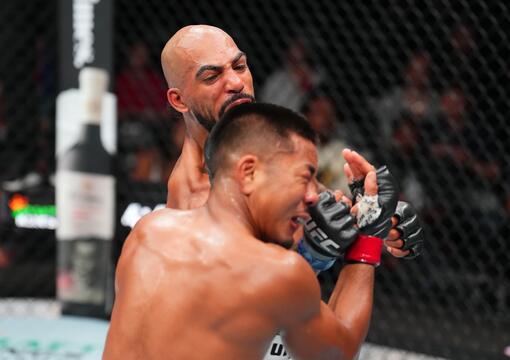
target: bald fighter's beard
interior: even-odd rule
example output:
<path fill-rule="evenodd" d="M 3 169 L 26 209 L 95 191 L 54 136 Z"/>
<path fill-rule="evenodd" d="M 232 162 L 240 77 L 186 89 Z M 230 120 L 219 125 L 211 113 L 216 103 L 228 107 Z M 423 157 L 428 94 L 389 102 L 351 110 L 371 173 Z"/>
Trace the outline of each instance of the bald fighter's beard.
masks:
<path fill-rule="evenodd" d="M 194 112 L 195 117 L 199 124 L 203 127 L 209 132 L 210 132 L 216 123 L 216 119 L 215 119 L 211 116 L 204 115 L 198 112 Z"/>
<path fill-rule="evenodd" d="M 218 118 L 214 118 L 212 115 L 203 113 L 197 110 L 192 112 L 198 122 L 203 127 L 209 132 L 210 132 L 220 117 L 221 118 L 223 116 L 228 106 L 234 102 L 240 99 L 250 99 L 251 102 L 255 102 L 255 98 L 249 94 L 243 93 L 239 93 L 234 95 L 223 104 L 220 109 L 219 113 Z"/>

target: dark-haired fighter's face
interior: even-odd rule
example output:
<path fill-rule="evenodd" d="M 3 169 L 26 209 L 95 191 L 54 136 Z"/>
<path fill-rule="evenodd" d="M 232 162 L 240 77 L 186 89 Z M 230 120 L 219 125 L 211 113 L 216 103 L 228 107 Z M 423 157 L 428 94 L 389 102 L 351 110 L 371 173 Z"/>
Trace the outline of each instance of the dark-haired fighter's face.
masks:
<path fill-rule="evenodd" d="M 246 55 L 238 49 L 235 43 L 229 38 L 223 40 L 213 39 L 211 44 L 203 44 L 206 45 L 188 52 L 192 65 L 187 73 L 183 90 L 183 98 L 191 112 L 200 124 L 210 131 L 223 113 L 232 107 L 242 103 L 254 101 L 253 80 L 247 62 Z"/>
<path fill-rule="evenodd" d="M 317 163 L 318 159 L 315 145 L 309 141 L 295 135 L 291 138 L 294 143 L 295 151 L 290 153 L 280 153 L 264 163 L 257 185 L 257 190 L 250 196 L 249 203 L 251 213 L 260 237 L 267 242 L 273 242 L 288 248 L 293 246 L 293 234 L 299 229 L 301 220 L 308 219 L 308 205 L 317 201 L 318 183 L 316 176 Z"/>

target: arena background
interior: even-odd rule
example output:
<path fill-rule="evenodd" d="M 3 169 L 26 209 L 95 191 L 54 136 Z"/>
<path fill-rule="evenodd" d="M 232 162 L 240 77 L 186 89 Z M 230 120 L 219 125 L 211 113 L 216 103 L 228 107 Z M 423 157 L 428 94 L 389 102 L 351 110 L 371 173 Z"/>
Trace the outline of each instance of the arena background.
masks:
<path fill-rule="evenodd" d="M 114 2 L 114 71 L 113 88 L 118 97 L 119 111 L 118 154 L 116 160 L 118 224 L 116 254 L 136 217 L 165 202 L 167 175 L 179 152 L 182 123 L 165 108 L 159 53 L 169 37 L 184 24 L 205 23 L 219 26 L 233 36 L 241 49 L 247 53 L 259 100 L 274 101 L 314 116 L 323 133 L 322 158 L 336 158 L 337 150 L 345 145 L 358 150 L 376 164 L 388 164 L 400 181 L 402 198 L 412 202 L 418 210 L 425 230 L 426 244 L 423 254 L 415 260 L 398 260 L 386 255 L 377 271 L 375 305 L 368 343 L 453 359 L 501 359 L 510 343 L 509 245 L 510 215 L 508 116 L 509 88 L 509 5 L 504 1 L 394 1 L 208 1 L 118 0 Z M 5 317 L 20 312 L 15 299 L 35 298 L 46 301 L 55 297 L 55 273 L 54 196 L 55 101 L 58 81 L 58 5 L 56 0 L 3 1 L 0 13 L 0 177 L 0 291 Z M 29 228 L 16 221 L 17 205 L 28 202 L 44 219 Z M 327 299 L 339 267 L 319 276 Z M 335 184 L 336 162 L 324 164 L 321 174 L 323 182 Z M 31 313 L 36 300 L 21 306 L 22 312 Z M 0 332 L 0 350 L 9 348 Z M 56 311 L 52 302 L 41 311 Z M 382 355 L 373 358 L 398 358 Z"/>

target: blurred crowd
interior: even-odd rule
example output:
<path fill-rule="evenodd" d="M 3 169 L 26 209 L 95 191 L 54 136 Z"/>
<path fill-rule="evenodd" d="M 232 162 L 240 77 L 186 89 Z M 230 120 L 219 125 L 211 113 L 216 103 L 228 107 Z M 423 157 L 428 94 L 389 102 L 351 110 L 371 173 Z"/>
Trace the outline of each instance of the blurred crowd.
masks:
<path fill-rule="evenodd" d="M 443 48 L 429 51 L 425 48 L 416 48 L 404 61 L 403 70 L 392 87 L 364 100 L 367 116 L 361 121 L 346 118 L 337 104 L 342 103 L 330 95 L 328 79 L 332 78 L 320 64 L 314 62 L 304 42 L 300 39 L 290 44 L 283 58 L 282 66 L 269 76 L 258 92 L 259 100 L 274 102 L 302 112 L 321 136 L 319 151 L 319 178 L 327 187 L 346 190 L 345 180 L 342 175 L 343 162 L 339 154 L 342 148 L 351 147 L 359 151 L 375 164 L 387 163 L 400 182 L 402 199 L 409 201 L 418 209 L 426 225 L 429 254 L 449 254 L 459 256 L 473 267 L 470 271 L 485 273 L 501 278 L 505 276 L 503 268 L 495 265 L 495 254 L 508 248 L 504 238 L 508 231 L 508 224 L 510 197 L 504 174 L 508 173 L 507 143 L 501 137 L 508 130 L 491 117 L 493 109 L 479 100 L 487 97 L 487 85 L 483 80 L 493 71 L 484 60 L 484 50 L 478 42 L 472 27 L 465 23 L 459 23 L 453 26 L 445 39 Z M 449 268 L 458 268 L 460 263 L 452 263 Z M 465 244 L 478 244 L 472 247 Z"/>
<path fill-rule="evenodd" d="M 508 247 L 502 241 L 509 232 L 507 223 L 510 213 L 510 191 L 504 176 L 508 173 L 508 144 L 504 140 L 506 129 L 490 119 L 493 110 L 479 99 L 487 97 L 482 82 L 492 70 L 485 67 L 483 51 L 471 26 L 464 22 L 453 25 L 444 40 L 445 47 L 431 51 L 421 47 L 409 52 L 393 85 L 363 100 L 365 116 L 355 119 L 349 118 L 338 93 L 331 90 L 334 76 L 315 56 L 306 38 L 293 37 L 283 50 L 280 63 L 256 88 L 257 99 L 285 106 L 304 114 L 320 136 L 319 157 L 319 178 L 326 186 L 348 192 L 340 152 L 345 147 L 356 149 L 376 165 L 387 164 L 400 181 L 401 198 L 411 202 L 419 211 L 427 228 L 428 250 L 462 255 L 480 266 L 490 266 L 495 250 Z M 164 186 L 180 151 L 184 134 L 184 125 L 180 117 L 168 109 L 165 94 L 166 86 L 158 61 L 159 50 L 142 41 L 135 41 L 123 48 L 113 83 L 118 102 L 118 175 L 134 183 L 154 183 Z M 55 169 L 54 152 L 54 115 L 55 83 L 55 61 L 49 56 L 46 42 L 41 37 L 35 45 L 35 67 L 33 78 L 37 95 L 32 119 L 23 122 L 34 135 L 31 139 L 35 146 L 24 147 L 18 142 L 26 140 L 10 128 L 14 121 L 7 118 L 4 82 L 0 78 L 0 160 L 5 168 L 1 179 L 3 192 L 13 192 L 44 184 L 51 184 Z M 0 268 L 8 263 L 8 258 L 0 243 Z M 484 246 L 473 249 L 463 244 L 485 240 Z M 12 149 L 23 149 L 23 155 L 13 154 Z M 22 161 L 9 161 L 14 157 L 24 156 Z M 489 260 L 480 265 L 480 255 Z"/>

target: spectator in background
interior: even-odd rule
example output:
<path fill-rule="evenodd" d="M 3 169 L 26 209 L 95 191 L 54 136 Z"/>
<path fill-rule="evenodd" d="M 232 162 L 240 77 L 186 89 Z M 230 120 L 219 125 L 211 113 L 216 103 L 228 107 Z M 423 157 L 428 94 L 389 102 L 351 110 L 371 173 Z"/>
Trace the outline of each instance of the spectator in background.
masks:
<path fill-rule="evenodd" d="M 419 136 L 418 124 L 413 117 L 408 114 L 404 113 L 397 121 L 392 133 L 389 155 L 393 165 L 392 170 L 400 180 L 401 199 L 410 202 L 411 202 L 416 209 L 420 211 L 425 207 L 426 196 L 424 187 L 421 178 L 422 164 L 421 157 L 424 155 L 419 153 L 419 144 L 421 140 Z"/>
<path fill-rule="evenodd" d="M 171 127 L 168 125 L 165 92 L 167 88 L 160 72 L 155 70 L 151 64 L 148 46 L 142 42 L 137 42 L 128 47 L 127 58 L 127 63 L 117 76 L 115 86 L 118 99 L 120 152 L 127 154 L 126 165 L 132 179 L 136 181 L 147 182 L 151 181 L 160 182 L 165 182 L 168 175 L 168 163 L 170 159 L 170 150 L 167 142 Z"/>
<path fill-rule="evenodd" d="M 451 32 L 449 40 L 451 46 L 460 57 L 469 57 L 476 47 L 476 43 L 473 31 L 471 27 L 466 23 L 461 22 L 455 25 Z"/>
<path fill-rule="evenodd" d="M 508 112 L 508 98 L 503 94 L 508 94 L 508 81 L 496 79 L 508 79 L 509 75 L 508 66 L 502 65 L 501 54 L 494 45 L 501 42 L 502 33 L 497 27 L 487 28 L 472 22 L 472 19 L 464 19 L 452 25 L 443 56 L 437 61 L 441 71 L 440 77 L 450 84 L 462 84 L 464 102 L 469 104 L 470 113 L 475 120 L 471 125 L 473 134 L 466 144 L 471 150 L 473 156 L 467 156 L 465 160 L 468 165 L 470 174 L 480 185 L 479 189 L 466 195 L 474 202 L 477 198 L 483 210 L 481 226 L 484 238 L 490 239 L 492 248 L 504 252 L 508 245 L 503 243 L 494 243 L 498 239 L 506 238 L 509 232 L 508 220 L 510 213 L 510 192 L 507 179 L 510 172 L 508 157 L 510 150 L 508 139 L 508 126 L 505 116 Z M 498 230 L 503 236 L 492 235 Z"/>
<path fill-rule="evenodd" d="M 316 67 L 311 58 L 309 50 L 305 42 L 301 37 L 292 41 L 285 51 L 283 58 L 283 67 L 269 75 L 262 87 L 258 98 L 263 102 L 268 102 L 287 107 L 295 111 L 299 111 L 303 106 L 307 96 L 311 91 L 322 83 L 324 79 L 324 75 L 322 71 Z"/>
<path fill-rule="evenodd" d="M 389 144 L 393 134 L 400 125 L 400 121 L 404 118 L 416 123 L 429 121 L 437 116 L 438 108 L 438 102 L 436 93 L 431 89 L 430 72 L 431 61 L 428 53 L 422 52 L 417 52 L 412 55 L 404 72 L 404 83 L 397 86 L 381 98 L 370 101 L 371 108 L 376 118 L 382 138 L 380 144 Z"/>
<path fill-rule="evenodd" d="M 181 153 L 182 147 L 184 142 L 185 134 L 185 125 L 184 121 L 181 116 L 172 116 L 173 120 L 171 126 L 170 143 L 168 144 L 169 148 L 169 163 L 165 169 L 164 179 L 167 181 L 175 164 Z"/>
<path fill-rule="evenodd" d="M 1 244 L 0 246 L 0 269 L 9 267 L 10 261 L 10 257 L 6 249 L 3 248 Z"/>
<path fill-rule="evenodd" d="M 320 142 L 317 147 L 319 156 L 317 179 L 329 189 L 339 189 L 346 193 L 350 192 L 343 168 L 345 162 L 341 154 L 342 150 L 346 148 L 351 148 L 351 144 L 347 140 L 349 136 L 350 132 L 342 121 L 334 101 L 323 89 L 317 89 L 310 93 L 302 109 L 302 113 L 309 121 L 312 127 L 319 136 Z M 367 154 L 362 155 L 368 159 Z"/>
<path fill-rule="evenodd" d="M 479 52 L 479 48 L 475 36 L 475 34 L 471 26 L 464 22 L 459 22 L 452 27 L 446 42 L 445 48 L 435 62 L 439 71 L 438 76 L 439 78 L 437 82 L 439 86 L 447 84 L 464 84 L 464 89 L 467 93 L 468 97 L 472 96 L 471 92 L 480 87 L 480 80 L 478 78 L 483 71 L 484 63 L 481 59 Z M 472 61 L 478 60 L 476 66 Z"/>
<path fill-rule="evenodd" d="M 4 159 L 5 153 L 6 144 L 7 136 L 7 122 L 5 112 L 4 88 L 3 81 L 0 78 L 0 163 L 5 170 L 4 162 L 7 159 Z"/>
<path fill-rule="evenodd" d="M 7 123 L 5 115 L 4 87 L 2 79 L 0 79 L 0 165 L 2 169 L 6 169 L 6 163 L 8 160 L 8 154 L 6 153 L 7 145 L 6 141 L 7 139 Z M 8 267 L 10 263 L 10 257 L 8 252 L 4 245 L 2 240 L 0 238 L 0 269 Z M 3 203 L 5 196 L 2 191 L 3 191 L 3 186 L 0 190 L 0 206 L 3 206 Z M 2 217 L 3 209 L 0 208 L 0 221 L 3 221 Z"/>
<path fill-rule="evenodd" d="M 54 116 L 56 90 L 55 85 L 55 49 L 48 45 L 49 41 L 45 36 L 41 35 L 36 37 L 32 50 L 34 65 L 33 71 L 28 78 L 31 83 L 24 85 L 31 91 L 24 99 L 23 110 L 12 109 L 8 127 L 3 109 L 0 110 L 0 149 L 2 160 L 8 162 L 2 167 L 5 177 L 1 185 L 4 190 L 11 192 L 19 191 L 42 186 L 48 186 L 52 181 L 55 169 Z M 2 95 L 0 93 L 0 109 L 2 105 Z M 25 142 L 31 145 L 26 146 Z"/>
<path fill-rule="evenodd" d="M 435 123 L 424 124 L 420 129 L 421 153 L 430 155 L 422 160 L 428 162 L 424 167 L 435 171 L 422 172 L 420 177 L 427 186 L 426 193 L 431 202 L 430 207 L 430 214 L 435 214 L 437 221 L 436 226 L 441 226 L 443 231 L 447 231 L 452 242 L 451 246 L 455 246 L 456 239 L 461 244 L 465 242 L 466 232 L 475 241 L 480 238 L 481 233 L 489 242 L 498 239 L 497 234 L 502 226 L 504 210 L 495 190 L 502 179 L 502 173 L 500 165 L 495 157 L 494 144 L 487 140 L 491 139 L 486 132 L 488 127 L 483 118 L 474 118 L 464 91 L 458 87 L 450 87 L 443 91 L 440 98 L 441 115 Z M 466 252 L 466 257 L 480 256 L 482 254 L 472 254 L 469 249 L 454 248 L 454 251 Z M 445 224 L 444 219 L 448 216 L 453 216 L 450 224 Z M 473 258 L 474 265 L 477 259 Z"/>
<path fill-rule="evenodd" d="M 394 87 L 388 93 L 377 99 L 370 100 L 369 104 L 374 116 L 379 131 L 377 135 L 379 139 L 373 150 L 379 152 L 380 150 L 391 156 L 392 170 L 400 180 L 401 192 L 401 197 L 405 200 L 413 203 L 417 210 L 422 210 L 425 206 L 425 191 L 420 177 L 421 171 L 420 157 L 418 153 L 419 128 L 434 121 L 437 117 L 439 112 L 439 102 L 437 93 L 432 89 L 431 72 L 431 56 L 426 52 L 421 51 L 411 54 L 403 73 L 403 83 Z"/>
<path fill-rule="evenodd" d="M 41 175 L 44 180 L 54 176 L 55 168 L 55 113 L 56 81 L 56 71 L 55 64 L 56 50 L 49 45 L 47 39 L 40 35 L 36 40 L 35 46 L 36 52 L 36 66 L 34 75 L 39 103 L 38 136 L 35 156 L 37 159 L 35 166 L 36 173 Z"/>
<path fill-rule="evenodd" d="M 492 156 L 491 146 L 486 142 L 483 129 L 484 124 L 479 121 L 473 121 L 472 115 L 469 111 L 464 91 L 459 88 L 453 87 L 445 90 L 442 94 L 440 100 L 442 115 L 437 122 L 428 126 L 429 130 L 425 130 L 424 135 L 430 142 L 428 147 L 432 156 L 452 163 L 450 169 L 455 168 L 464 169 L 458 174 L 480 183 L 480 187 L 492 182 L 499 180 L 501 175 L 500 166 Z M 484 199 L 479 199 L 480 206 L 485 203 Z M 482 197 L 487 200 L 486 196 Z"/>

